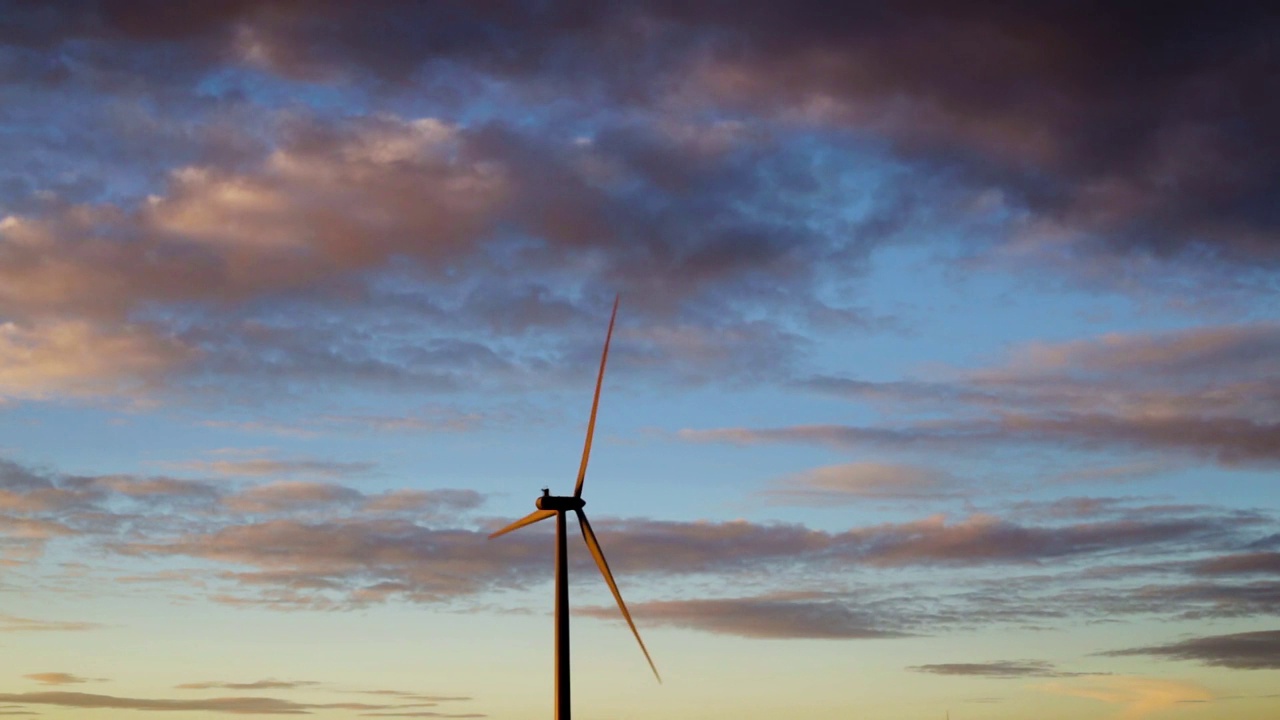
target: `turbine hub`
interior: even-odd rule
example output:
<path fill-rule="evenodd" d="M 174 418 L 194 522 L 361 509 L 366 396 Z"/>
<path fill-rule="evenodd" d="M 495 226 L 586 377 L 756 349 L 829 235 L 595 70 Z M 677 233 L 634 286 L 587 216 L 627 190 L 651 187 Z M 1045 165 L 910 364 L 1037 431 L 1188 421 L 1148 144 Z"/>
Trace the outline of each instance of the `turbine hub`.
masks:
<path fill-rule="evenodd" d="M 581 497 L 569 496 L 553 496 L 549 494 L 545 494 L 537 498 L 535 504 L 537 508 L 542 510 L 565 511 L 573 511 L 578 510 L 584 507 L 585 502 Z"/>

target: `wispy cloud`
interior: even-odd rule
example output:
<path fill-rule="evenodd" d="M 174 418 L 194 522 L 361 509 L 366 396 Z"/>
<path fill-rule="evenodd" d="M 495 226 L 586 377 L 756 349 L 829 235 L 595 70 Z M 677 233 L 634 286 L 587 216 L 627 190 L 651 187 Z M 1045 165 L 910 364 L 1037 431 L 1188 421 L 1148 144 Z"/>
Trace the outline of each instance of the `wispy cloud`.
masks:
<path fill-rule="evenodd" d="M 982 369 L 955 372 L 959 377 L 945 383 L 839 383 L 830 378 L 814 387 L 831 387 L 848 396 L 852 384 L 858 396 L 908 411 L 908 419 L 886 424 L 830 424 L 753 428 L 682 429 L 677 436 L 692 442 L 720 442 L 738 444 L 808 443 L 844 448 L 880 448 L 892 450 L 953 450 L 1037 444 L 1080 450 L 1130 450 L 1149 453 L 1177 452 L 1187 457 L 1229 466 L 1280 463 L 1280 387 L 1275 384 L 1271 350 L 1280 346 L 1280 328 L 1271 323 L 1198 328 L 1171 333 L 1111 335 L 1059 344 L 1033 344 L 1017 349 L 1006 363 Z M 1162 467 L 1144 458 L 1116 468 L 1114 476 L 1149 475 Z M 928 413 L 912 420 L 910 413 L 922 409 Z M 1060 479 L 1100 479 L 1087 475 Z"/>
<path fill-rule="evenodd" d="M 294 715 L 307 714 L 316 709 L 369 710 L 385 709 L 390 706 L 348 703 L 311 704 L 266 697 L 227 697 L 195 699 L 141 698 L 69 692 L 37 692 L 33 693 L 0 693 L 0 702 L 8 702 L 23 705 L 48 705 L 71 708 L 132 710 L 177 712 L 188 711 L 233 714 Z"/>
<path fill-rule="evenodd" d="M 40 632 L 81 631 L 98 629 L 106 626 L 97 623 L 78 621 L 59 621 L 35 619 L 9 615 L 0 615 L 0 632 L 26 632 L 31 631 Z"/>
<path fill-rule="evenodd" d="M 420 712 L 361 712 L 361 717 L 489 717 L 479 712 L 439 712 L 424 711 Z"/>
<path fill-rule="evenodd" d="M 282 459 L 262 457 L 258 458 L 203 460 L 195 460 L 172 464 L 174 468 L 197 472 L 236 477 L 306 476 L 332 478 L 347 477 L 366 474 L 377 465 L 371 462 L 348 462 L 305 459 Z"/>
<path fill-rule="evenodd" d="M 1261 552 L 1243 553 L 1224 555 L 1194 563 L 1193 573 L 1208 576 L 1253 575 L 1273 575 L 1280 576 L 1280 553 L 1263 551 Z"/>
<path fill-rule="evenodd" d="M 1280 631 L 1259 631 L 1224 635 L 1199 637 L 1168 644 L 1111 651 L 1102 654 L 1112 656 L 1128 656 L 1141 655 L 1198 662 L 1207 665 L 1239 669 L 1280 669 Z"/>
<path fill-rule="evenodd" d="M 421 710 L 444 701 L 470 700 L 460 696 L 432 696 L 400 691 L 376 691 L 356 691 L 383 697 L 382 702 L 338 702 L 320 703 L 261 696 L 232 696 L 197 698 L 167 698 L 133 697 L 60 691 L 0 694 L 0 703 L 10 703 L 7 708 L 42 705 L 71 708 L 179 712 L 195 712 L 242 715 L 310 715 L 316 711 L 342 710 L 368 714 L 406 714 L 411 717 L 427 711 L 438 717 L 485 717 L 477 713 L 450 714 Z M 296 690 L 311 689 L 324 685 L 317 681 L 264 679 L 249 682 L 209 681 L 180 684 L 176 688 L 186 690 Z M 26 677 L 48 684 L 62 684 L 92 681 L 65 673 L 39 673 Z"/>
<path fill-rule="evenodd" d="M 935 627 L 1093 615 L 1104 610 L 1115 615 L 1226 616 L 1269 614 L 1280 608 L 1280 587 L 1265 573 L 1215 573 L 1214 556 L 1231 557 L 1275 528 L 1267 514 L 1188 505 L 1153 505 L 1132 499 L 1083 497 L 1010 504 L 1000 514 L 937 515 L 832 531 L 782 523 L 665 521 L 601 518 L 596 526 L 610 549 L 610 560 L 621 574 L 645 573 L 658 582 L 692 574 L 724 577 L 836 575 L 844 593 L 849 568 L 946 568 L 958 574 L 956 592 L 947 597 L 929 594 L 932 609 L 899 602 L 900 610 L 864 615 L 882 597 L 758 598 L 723 608 L 722 631 L 749 632 L 752 621 L 764 628 L 755 632 L 804 633 L 806 619 L 825 618 L 836 633 L 916 632 L 914 622 L 932 612 Z M 457 602 L 499 588 L 522 587 L 545 580 L 548 560 L 538 531 L 492 544 L 485 534 L 504 521 L 470 515 L 485 499 L 471 490 L 396 490 L 372 495 L 336 484 L 286 481 L 229 488 L 219 484 L 124 476 L 62 476 L 13 465 L 0 475 L 12 509 L 0 517 L 8 542 L 26 543 L 24 562 L 37 562 L 48 543 L 63 542 L 125 558 L 189 558 L 203 562 L 197 567 L 145 575 L 124 571 L 114 574 L 119 583 L 172 584 L 219 602 L 281 609 L 358 607 L 395 600 L 429 603 Z M 665 605 L 671 623 L 711 627 L 716 619 L 699 617 L 707 606 Z M 982 571 L 999 567 L 1006 584 L 999 591 L 982 585 Z M 10 619 L 3 629 L 58 629 L 60 625 Z M 1114 594 L 1106 588 L 1140 578 L 1149 584 Z M 1039 580 L 1015 587 L 1013 572 L 1039 575 Z M 1171 555 L 1197 553 L 1204 560 L 1171 562 Z"/>
<path fill-rule="evenodd" d="M 858 462 L 817 468 L 781 478 L 759 494 L 776 504 L 816 505 L 820 506 L 848 503 L 871 499 L 937 499 L 955 495 L 957 481 L 947 473 L 919 466 L 866 462 Z"/>
<path fill-rule="evenodd" d="M 101 678 L 87 678 L 68 673 L 58 672 L 43 672 L 24 675 L 24 677 L 46 685 L 63 685 L 105 681 Z"/>
<path fill-rule="evenodd" d="M 222 501 L 225 506 L 235 511 L 251 513 L 267 513 L 341 505 L 353 505 L 363 500 L 363 494 L 356 490 L 335 484 L 299 481 L 282 481 L 248 488 L 237 493 L 224 497 Z"/>
<path fill-rule="evenodd" d="M 292 689 L 316 686 L 321 684 L 315 681 L 289 681 L 269 679 L 249 682 L 239 682 L 213 681 L 185 683 L 174 686 L 178 689 L 222 689 L 245 690 L 274 689 Z"/>
<path fill-rule="evenodd" d="M 979 663 L 951 663 L 911 666 L 906 669 L 918 672 L 942 675 L 971 676 L 1004 679 L 1013 679 L 1031 677 L 1073 677 L 1085 675 L 1097 675 L 1097 673 L 1068 672 L 1059 669 L 1051 662 L 1035 660 L 1017 660 L 1013 661 L 998 661 Z"/>
<path fill-rule="evenodd" d="M 775 596 L 648 602 L 629 605 L 638 620 L 644 624 L 665 625 L 752 638 L 824 639 L 838 640 L 904 637 L 908 634 L 892 624 L 899 620 L 894 617 L 877 617 L 875 613 L 860 610 L 856 605 L 814 594 L 783 594 Z M 590 607 L 579 611 L 591 616 L 612 620 L 618 609 L 609 607 Z"/>

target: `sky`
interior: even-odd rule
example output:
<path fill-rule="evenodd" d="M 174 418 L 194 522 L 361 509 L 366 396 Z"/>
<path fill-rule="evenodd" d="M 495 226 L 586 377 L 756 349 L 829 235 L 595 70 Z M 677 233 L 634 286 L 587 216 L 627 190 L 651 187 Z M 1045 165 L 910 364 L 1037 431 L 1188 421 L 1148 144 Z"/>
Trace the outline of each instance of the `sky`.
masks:
<path fill-rule="evenodd" d="M 620 299 L 584 496 L 594 528 L 663 682 L 657 683 L 571 523 L 574 712 L 583 719 L 720 718 L 1259 720 L 1280 716 L 1280 19 L 1266 3 L 997 2 L 457 2 L 0 0 L 0 716 L 212 720 L 234 716 L 544 718 L 552 711 L 552 526 L 546 522 L 491 541 L 486 535 L 531 511 L 542 488 L 567 495 L 574 484 L 610 309 Z"/>

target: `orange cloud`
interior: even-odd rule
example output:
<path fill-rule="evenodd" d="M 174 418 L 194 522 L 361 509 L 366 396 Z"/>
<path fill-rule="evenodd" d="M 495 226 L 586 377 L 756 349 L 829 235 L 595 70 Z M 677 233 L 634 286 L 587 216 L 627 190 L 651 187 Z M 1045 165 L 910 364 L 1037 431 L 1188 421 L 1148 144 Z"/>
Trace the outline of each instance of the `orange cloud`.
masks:
<path fill-rule="evenodd" d="M 1213 700 L 1214 695 L 1199 684 L 1187 681 L 1169 680 L 1130 676 L 1107 676 L 1077 681 L 1057 681 L 1039 686 L 1042 691 L 1054 694 L 1093 699 L 1107 704 L 1120 706 L 1116 717 L 1122 720 L 1136 720 L 1175 707 L 1181 703 Z"/>
<path fill-rule="evenodd" d="M 47 320 L 20 326 L 12 322 L 0 324 L 0 398 L 37 399 L 59 396 L 88 397 L 106 395 L 138 395 L 153 387 L 164 374 L 196 357 L 197 353 L 190 347 L 147 326 L 130 324 L 114 327 L 100 327 L 83 320 Z"/>

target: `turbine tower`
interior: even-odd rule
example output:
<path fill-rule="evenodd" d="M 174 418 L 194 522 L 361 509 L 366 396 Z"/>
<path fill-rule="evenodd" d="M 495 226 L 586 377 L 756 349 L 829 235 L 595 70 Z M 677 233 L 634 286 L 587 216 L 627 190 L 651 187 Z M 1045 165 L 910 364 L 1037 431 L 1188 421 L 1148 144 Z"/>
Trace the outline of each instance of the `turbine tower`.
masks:
<path fill-rule="evenodd" d="M 566 513 L 571 511 L 576 514 L 586 544 L 658 681 L 661 679 L 625 604 L 597 539 L 583 510 L 585 504 L 582 493 L 592 442 L 599 400 L 609 347 L 620 298 L 615 299 L 599 370 L 583 452 L 573 496 L 552 496 L 547 488 L 535 502 L 537 510 L 490 535 L 491 539 L 551 517 L 556 517 L 555 577 L 555 720 L 570 720 L 570 661 L 568 583 L 566 553 Z"/>

